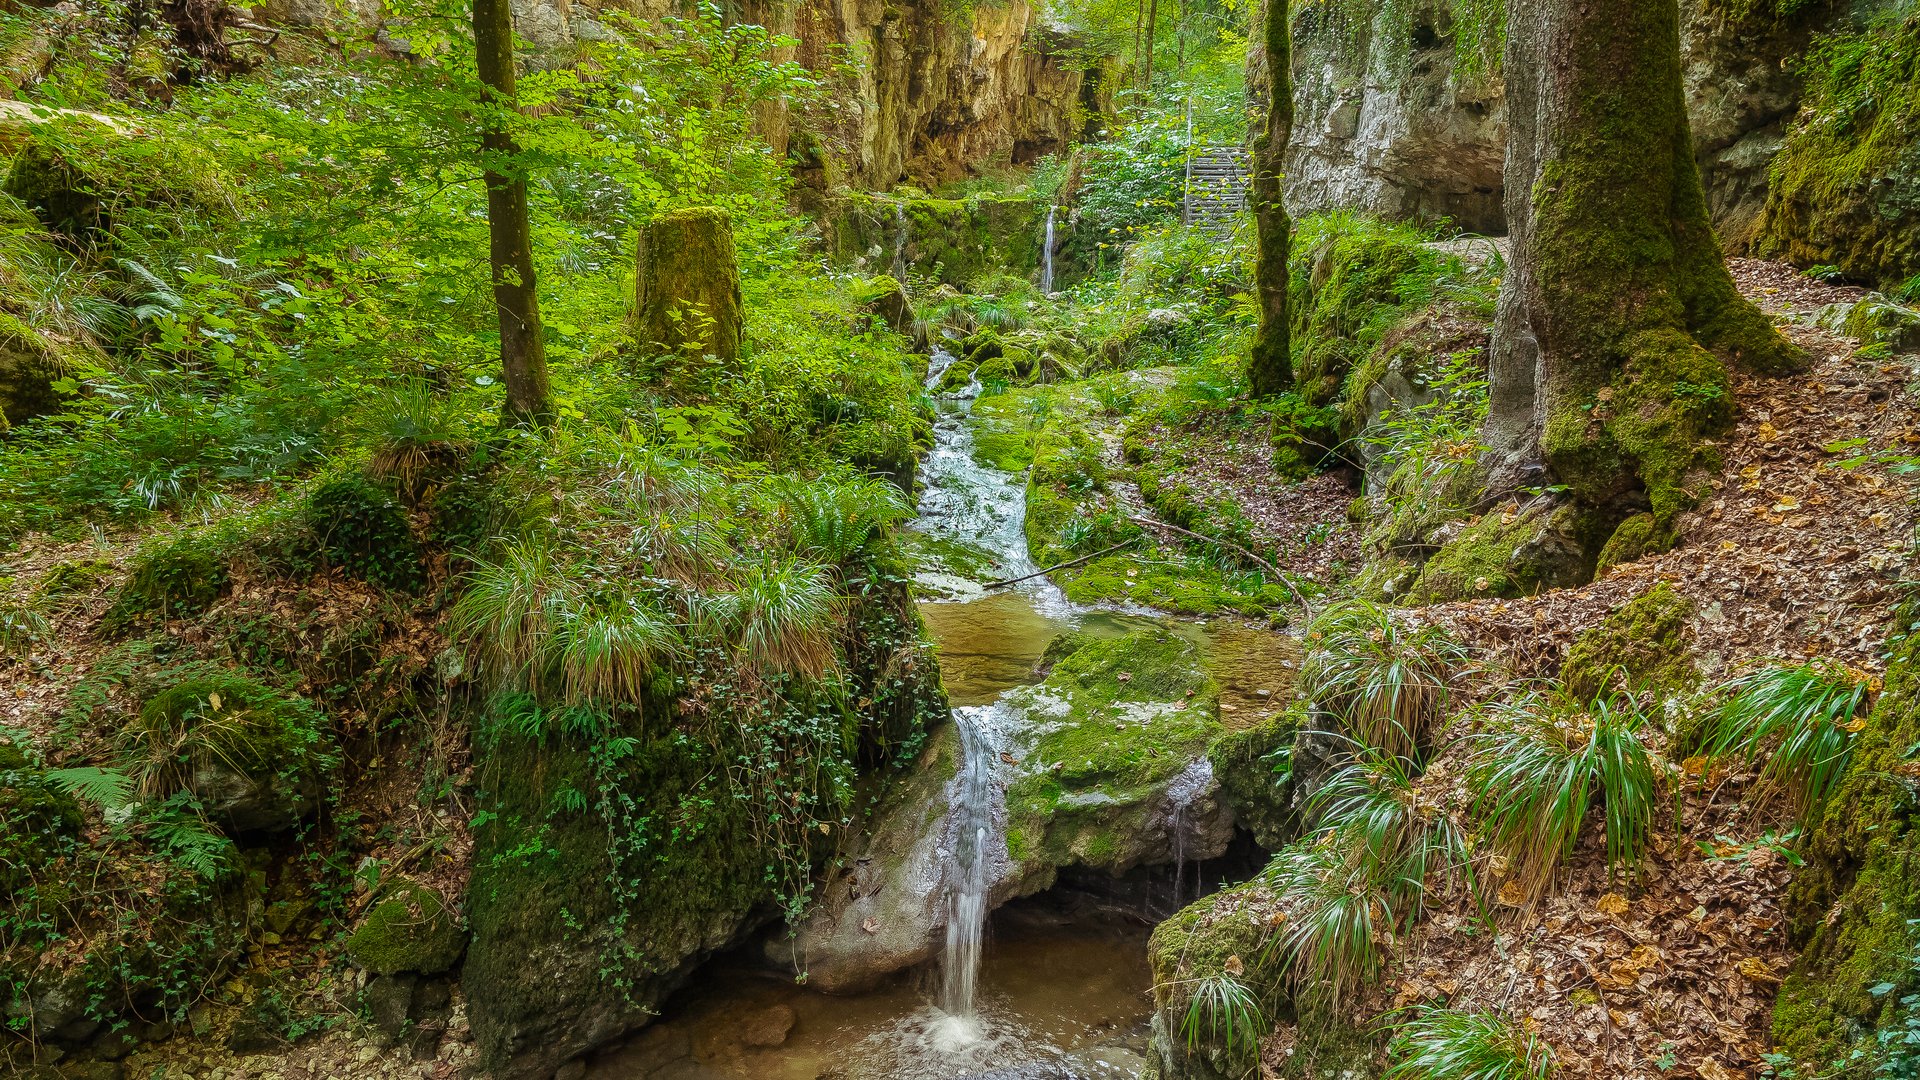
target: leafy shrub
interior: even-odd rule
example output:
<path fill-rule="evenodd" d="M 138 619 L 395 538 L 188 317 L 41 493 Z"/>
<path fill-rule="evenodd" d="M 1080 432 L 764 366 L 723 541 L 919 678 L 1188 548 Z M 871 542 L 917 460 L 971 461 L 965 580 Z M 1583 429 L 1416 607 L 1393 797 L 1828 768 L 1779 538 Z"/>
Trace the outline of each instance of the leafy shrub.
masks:
<path fill-rule="evenodd" d="M 1525 1030 L 1512 1019 L 1495 1013 L 1441 1008 L 1419 1008 L 1409 1018 L 1392 1025 L 1387 1080 L 1548 1080 L 1557 1066 L 1551 1048 L 1536 1035 Z"/>
<path fill-rule="evenodd" d="M 349 576 L 390 589 L 412 591 L 423 582 L 422 554 L 404 513 L 391 492 L 361 476 L 349 475 L 323 483 L 309 495 L 306 506 L 307 526 L 318 539 L 328 564 Z"/>
<path fill-rule="evenodd" d="M 1512 877 L 1528 906 L 1542 896 L 1558 863 L 1573 852 L 1594 797 L 1602 800 L 1608 870 L 1637 866 L 1645 852 L 1657 800 L 1657 774 L 1654 759 L 1640 737 L 1646 719 L 1631 696 L 1617 693 L 1586 704 L 1530 693 L 1491 709 L 1489 730 L 1481 733 L 1470 763 L 1467 782 L 1474 799 L 1473 806 L 1495 848 L 1510 860 Z"/>
<path fill-rule="evenodd" d="M 1760 774 L 1761 800 L 1786 794 L 1803 820 L 1812 820 L 1836 788 L 1849 763 L 1857 734 L 1864 726 L 1873 683 L 1871 677 L 1830 661 L 1790 666 L 1769 666 L 1729 681 L 1720 689 L 1728 696 L 1703 732 L 1705 755 L 1713 761 L 1738 758 L 1749 767 L 1764 756 L 1767 761 Z"/>
<path fill-rule="evenodd" d="M 1330 608 L 1317 615 L 1306 632 L 1309 650 L 1300 683 L 1305 694 L 1339 719 L 1353 738 L 1396 757 L 1419 758 L 1441 720 L 1451 696 L 1447 681 L 1468 653 L 1440 628 L 1403 629 L 1387 609 L 1361 601 L 1350 601 Z"/>

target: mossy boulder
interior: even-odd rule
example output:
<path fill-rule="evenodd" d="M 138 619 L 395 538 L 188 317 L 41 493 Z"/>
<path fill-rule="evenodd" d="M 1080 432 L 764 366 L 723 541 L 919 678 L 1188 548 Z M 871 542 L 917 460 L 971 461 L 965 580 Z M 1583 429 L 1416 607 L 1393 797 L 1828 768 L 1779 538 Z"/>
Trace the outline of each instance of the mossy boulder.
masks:
<path fill-rule="evenodd" d="M 38 127 L 14 156 L 1 190 L 25 204 L 50 231 L 75 243 L 91 243 L 142 213 L 192 213 L 202 218 L 231 213 L 233 202 L 230 186 L 207 157 L 146 135 L 133 135 L 92 119 L 73 117 Z"/>
<path fill-rule="evenodd" d="M 1427 299 L 1442 257 L 1424 245 L 1416 231 L 1362 223 L 1352 229 L 1331 234 L 1314 247 L 1297 251 L 1290 267 L 1289 306 L 1294 374 L 1298 396 L 1311 406 L 1327 406 L 1339 400 L 1350 375 L 1410 305 Z"/>
<path fill-rule="evenodd" d="M 183 789 L 192 793 L 210 819 L 235 833 L 272 832 L 292 828 L 318 810 L 332 783 L 340 759 L 330 724 L 320 711 L 304 699 L 238 674 L 189 678 L 150 696 L 122 736 L 133 751 L 143 786 L 150 795 L 166 795 Z"/>
<path fill-rule="evenodd" d="M 425 975 L 439 974 L 452 968 L 465 948 L 466 935 L 458 914 L 449 907 L 439 891 L 411 881 L 400 881 L 387 888 L 379 899 L 368 909 L 345 943 L 346 954 L 354 963 L 376 975 L 393 975 L 410 972 Z"/>
<path fill-rule="evenodd" d="M 905 289 L 899 281 L 891 276 L 881 275 L 855 284 L 852 289 L 853 298 L 861 314 L 879 318 L 881 323 L 896 333 L 907 334 L 912 332 L 915 319 L 915 314 Z"/>
<path fill-rule="evenodd" d="M 1578 585 L 1591 579 L 1595 552 L 1600 546 L 1594 538 L 1595 516 L 1575 505 L 1537 502 L 1526 507 L 1491 511 L 1470 522 L 1429 557 L 1408 594 L 1414 604 L 1481 598 L 1527 596 L 1545 589 Z"/>
<path fill-rule="evenodd" d="M 1632 515 L 1619 525 L 1601 548 L 1596 561 L 1596 575 L 1603 575 L 1614 566 L 1632 562 L 1646 556 L 1670 550 L 1678 541 L 1678 532 L 1671 524 L 1663 524 L 1657 516 L 1649 512 Z"/>
<path fill-rule="evenodd" d="M 62 399 L 55 387 L 87 353 L 76 345 L 58 343 L 34 330 L 13 315 L 0 311 L 0 435 L 35 417 L 58 411 Z"/>
<path fill-rule="evenodd" d="M 0 903 L 11 899 L 16 891 L 43 877 L 51 861 L 71 850 L 79 834 L 82 818 L 78 802 L 47 780 L 45 770 L 13 742 L 0 742 Z"/>
<path fill-rule="evenodd" d="M 1599 625 L 1586 630 L 1575 640 L 1561 669 L 1561 682 L 1567 691 L 1582 700 L 1589 700 L 1612 688 L 1672 691 L 1684 688 L 1695 676 L 1690 627 L 1694 604 L 1664 580 L 1624 604 Z"/>
<path fill-rule="evenodd" d="M 1849 304 L 1832 304 L 1822 308 L 1815 316 L 1815 322 L 1822 327 L 1859 341 L 1864 346 L 1881 345 L 1895 352 L 1920 351 L 1920 311 L 1898 304 L 1879 294 L 1872 294 L 1859 301 Z"/>
<path fill-rule="evenodd" d="M 964 290 L 997 274 L 1027 277 L 1039 271 L 1045 209 L 1033 200 L 1017 196 L 974 195 L 964 199 L 940 199 L 901 193 L 882 195 L 849 193 L 829 207 L 825 223 L 829 252 L 838 263 L 875 271 L 912 274 Z"/>
<path fill-rule="evenodd" d="M 1154 1008 L 1147 1075 L 1169 1080 L 1239 1080 L 1258 1071 L 1257 1050 L 1243 1042 L 1229 1048 L 1224 1023 L 1210 1033 L 1204 1016 L 1194 1039 L 1183 1029 L 1196 985 L 1207 979 L 1233 978 L 1253 992 L 1268 1023 L 1287 1014 L 1290 1005 L 1285 991 L 1281 951 L 1272 944 L 1282 917 L 1278 898 L 1258 880 L 1229 888 L 1185 907 L 1155 928 L 1149 943 L 1149 962 L 1152 973 Z"/>
<path fill-rule="evenodd" d="M 1248 726 L 1224 732 L 1209 745 L 1207 753 L 1223 797 L 1241 826 L 1249 830 L 1262 847 L 1273 851 L 1292 839 L 1299 832 L 1299 815 L 1291 799 L 1294 745 L 1297 734 L 1309 723 L 1304 707 L 1280 711 Z"/>
<path fill-rule="evenodd" d="M 743 315 L 741 288 L 731 221 L 726 211 L 709 207 L 670 211 L 641 226 L 636 254 L 636 331 L 643 347 L 682 355 L 693 361 L 709 355 L 722 362 L 731 362 L 739 356 Z"/>
<path fill-rule="evenodd" d="M 1920 991 L 1920 937 L 1914 920 L 1920 920 L 1920 799 L 1915 796 L 1914 746 L 1920 745 L 1920 635 L 1910 635 L 1897 645 L 1887 666 L 1887 682 L 1858 738 L 1849 767 L 1834 796 L 1827 800 L 1803 851 L 1808 861 L 1791 882 L 1787 901 L 1793 937 L 1804 946 L 1782 986 L 1774 1009 L 1773 1033 L 1780 1050 L 1802 1065 L 1824 1069 L 1832 1062 L 1844 1063 L 1833 1075 L 1859 1080 L 1874 1076 L 1881 1033 L 1903 1039 L 1907 1014 L 1901 998 Z"/>

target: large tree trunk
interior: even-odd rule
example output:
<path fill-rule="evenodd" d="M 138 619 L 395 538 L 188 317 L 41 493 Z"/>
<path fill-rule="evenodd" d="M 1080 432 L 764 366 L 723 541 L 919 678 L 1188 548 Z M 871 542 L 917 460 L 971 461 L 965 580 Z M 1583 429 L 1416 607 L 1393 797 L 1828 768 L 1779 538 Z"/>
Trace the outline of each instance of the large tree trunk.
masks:
<path fill-rule="evenodd" d="M 1762 372 L 1784 372 L 1802 357 L 1734 287 L 1708 220 L 1682 96 L 1676 0 L 1510 0 L 1505 74 L 1510 127 L 1505 201 L 1512 248 L 1492 338 L 1489 434 L 1496 489 L 1559 482 L 1600 518 L 1600 537 L 1627 516 L 1649 511 L 1662 530 L 1696 499 L 1706 457 L 1703 440 L 1728 428 L 1733 415 L 1727 363 Z"/>
<path fill-rule="evenodd" d="M 513 168 L 518 149 L 504 123 L 488 122 L 482 132 L 490 232 L 490 266 L 501 339 L 501 360 L 507 394 L 502 414 L 510 424 L 543 423 L 550 417 L 549 388 L 531 245 L 528 190 L 524 176 L 501 170 Z M 518 106 L 510 0 L 472 0 L 478 72 L 490 105 L 499 110 Z"/>
<path fill-rule="evenodd" d="M 1253 140 L 1251 196 L 1258 248 L 1253 281 L 1261 308 L 1248 364 L 1249 386 L 1254 397 L 1270 397 L 1293 386 L 1287 305 L 1288 255 L 1290 224 L 1282 200 L 1282 179 L 1293 114 L 1290 68 L 1289 6 L 1287 0 L 1267 0 L 1261 22 L 1265 101 L 1263 124 Z"/>

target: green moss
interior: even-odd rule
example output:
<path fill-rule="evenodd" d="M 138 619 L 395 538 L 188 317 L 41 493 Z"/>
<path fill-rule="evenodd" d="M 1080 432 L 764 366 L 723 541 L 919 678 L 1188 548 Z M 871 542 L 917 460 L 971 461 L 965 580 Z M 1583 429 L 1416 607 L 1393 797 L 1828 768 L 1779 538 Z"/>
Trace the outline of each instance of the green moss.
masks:
<path fill-rule="evenodd" d="M 1021 692 L 1015 703 L 1046 719 L 1035 724 L 1020 748 L 1021 770 L 1006 792 L 1009 832 L 1019 831 L 1026 856 L 1054 865 L 1113 866 L 1145 826 L 1154 793 L 1204 755 L 1206 744 L 1218 732 L 1217 689 L 1194 642 L 1159 628 L 1103 639 L 1075 632 L 1050 644 L 1043 662 L 1052 668 L 1042 685 Z"/>
<path fill-rule="evenodd" d="M 1597 626 L 1589 628 L 1576 639 L 1561 670 L 1561 681 L 1568 692 L 1583 700 L 1593 698 L 1616 684 L 1623 676 L 1628 689 L 1654 688 L 1665 691 L 1680 690 L 1695 678 L 1689 627 L 1693 603 L 1663 580 L 1626 603 Z"/>
<path fill-rule="evenodd" d="M 1890 286 L 1920 271 L 1920 15 L 1890 4 L 1881 13 L 1817 39 L 1800 64 L 1806 83 L 1801 110 L 1769 168 L 1768 196 L 1756 246 L 1760 253 L 1804 265 L 1835 264 L 1851 276 Z"/>
<path fill-rule="evenodd" d="M 1613 566 L 1631 562 L 1645 556 L 1670 550 L 1678 541 L 1678 535 L 1671 525 L 1663 525 L 1653 513 L 1641 513 L 1629 517 L 1616 528 L 1601 550 L 1597 560 L 1596 573 L 1603 574 Z"/>
<path fill-rule="evenodd" d="M 243 832 L 288 827 L 315 809 L 331 782 L 340 759 L 329 721 L 310 702 L 240 675 L 191 676 L 149 696 L 124 736 L 137 749 L 135 769 L 145 789 L 163 795 L 182 789 L 193 791 L 209 815 Z"/>
<path fill-rule="evenodd" d="M 56 344 L 10 313 L 0 312 L 0 435 L 32 418 L 57 411 L 61 400 L 54 386 L 85 356 L 84 351 L 73 346 Z"/>
<path fill-rule="evenodd" d="M 233 550 L 230 536 L 220 530 L 201 528 L 146 543 L 131 561 L 130 570 L 103 622 L 110 628 L 121 628 L 147 616 L 163 618 L 191 617 L 207 609 L 225 593 L 230 581 L 228 562 Z"/>
<path fill-rule="evenodd" d="M 395 882 L 367 912 L 345 942 L 345 951 L 353 962 L 379 976 L 408 972 L 430 975 L 447 971 L 457 962 L 465 946 L 465 933 L 458 915 L 448 907 L 438 891 L 410 881 Z"/>
<path fill-rule="evenodd" d="M 1862 1049 L 1866 1054 L 1831 1075 L 1864 1078 L 1873 1074 L 1878 1033 L 1905 1030 L 1901 998 L 1920 989 L 1920 969 L 1913 960 L 1917 940 L 1912 920 L 1920 919 L 1920 801 L 1916 801 L 1914 749 L 1920 742 L 1920 634 L 1901 641 L 1889 661 L 1887 683 L 1860 735 L 1847 773 L 1816 824 L 1806 847 L 1807 865 L 1794 876 L 1787 899 L 1793 934 L 1805 946 L 1781 988 L 1774 1012 L 1774 1036 L 1782 1050 L 1804 1065 L 1819 1069 Z"/>
<path fill-rule="evenodd" d="M 1350 376 L 1407 310 L 1430 300 L 1443 259 L 1424 244 L 1425 235 L 1414 229 L 1361 218 L 1331 217 L 1302 222 L 1303 243 L 1296 245 L 1290 271 L 1289 303 L 1295 384 L 1299 398 L 1312 407 L 1327 406 L 1340 398 Z"/>
<path fill-rule="evenodd" d="M 113 563 L 103 559 L 78 559 L 58 563 L 43 576 L 35 587 L 36 598 L 51 599 L 81 593 L 92 593 L 114 570 Z"/>
<path fill-rule="evenodd" d="M 1178 1075 L 1199 1080 L 1226 1080 L 1252 1074 L 1258 1064 L 1250 1047 L 1230 1053 L 1223 1039 L 1210 1039 L 1204 1022 L 1191 1047 L 1184 1026 L 1196 982 L 1238 971 L 1237 979 L 1255 994 L 1269 1023 L 1289 1014 L 1282 949 L 1273 946 L 1280 905 L 1259 881 L 1229 888 L 1185 907 L 1155 928 L 1148 945 L 1156 1013 L 1155 1054 Z"/>
<path fill-rule="evenodd" d="M 872 269 L 902 270 L 960 289 L 970 289 L 996 275 L 1011 274 L 1025 278 L 1039 265 L 1045 207 L 1026 197 L 977 194 L 963 199 L 926 198 L 901 193 L 890 195 L 850 194 L 829 209 L 827 234 L 830 253 L 842 264 L 862 264 Z M 904 267 L 892 264 L 897 249 Z"/>
<path fill-rule="evenodd" d="M 1589 548 L 1594 516 L 1571 504 L 1553 508 L 1536 508 L 1513 513 L 1497 511 L 1484 514 L 1429 557 L 1408 595 L 1417 604 L 1483 597 L 1514 597 L 1531 595 L 1545 588 L 1576 584 L 1590 577 Z"/>
<path fill-rule="evenodd" d="M 1297 706 L 1265 718 L 1250 726 L 1225 732 L 1211 742 L 1206 752 L 1222 794 L 1241 825 L 1248 829 L 1263 848 L 1275 850 L 1292 839 L 1300 826 L 1290 808 L 1288 784 L 1291 777 L 1293 740 L 1306 721 L 1304 706 Z"/>
<path fill-rule="evenodd" d="M 91 120 L 65 119 L 39 125 L 13 159 L 3 190 L 28 206 L 49 230 L 77 243 L 91 243 L 147 213 L 191 212 L 202 219 L 230 213 L 233 201 L 229 182 L 218 172 L 209 155 L 193 152 L 150 132 L 136 139 Z"/>

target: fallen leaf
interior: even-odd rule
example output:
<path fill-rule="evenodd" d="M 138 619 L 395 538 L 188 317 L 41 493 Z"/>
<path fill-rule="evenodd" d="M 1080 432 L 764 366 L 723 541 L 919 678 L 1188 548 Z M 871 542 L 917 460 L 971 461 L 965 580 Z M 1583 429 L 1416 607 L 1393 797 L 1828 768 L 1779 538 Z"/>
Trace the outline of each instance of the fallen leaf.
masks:
<path fill-rule="evenodd" d="M 1629 904 L 1625 897 L 1617 893 L 1607 893 L 1598 900 L 1596 907 L 1601 913 L 1613 916 L 1623 916 L 1629 911 Z"/>
<path fill-rule="evenodd" d="M 1781 981 L 1780 976 L 1776 975 L 1767 961 L 1762 957 L 1753 956 L 1742 959 L 1735 968 L 1740 974 L 1753 981 L 1760 982 L 1776 983 Z"/>
<path fill-rule="evenodd" d="M 869 917 L 861 923 L 861 929 L 868 934 L 876 933 L 878 928 L 878 922 L 874 917 Z"/>

